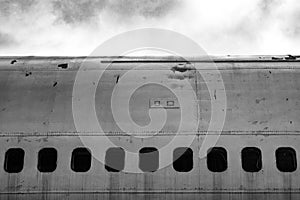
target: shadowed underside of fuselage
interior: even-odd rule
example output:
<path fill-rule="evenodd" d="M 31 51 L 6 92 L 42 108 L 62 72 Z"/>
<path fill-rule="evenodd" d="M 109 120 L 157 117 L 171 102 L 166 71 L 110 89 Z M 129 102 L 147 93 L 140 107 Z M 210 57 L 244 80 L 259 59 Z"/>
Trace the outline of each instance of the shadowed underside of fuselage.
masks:
<path fill-rule="evenodd" d="M 173 57 L 120 57 L 116 58 L 104 57 L 0 57 L 0 199 L 174 199 L 300 199 L 300 177 L 299 162 L 300 140 L 299 136 L 300 124 L 300 60 L 293 56 L 256 56 L 252 57 L 222 57 L 181 59 Z M 205 151 L 205 156 L 199 158 L 199 152 L 208 139 L 213 139 L 218 136 L 216 143 L 212 142 Z M 111 147 L 93 148 L 94 141 L 105 141 L 111 141 Z M 226 116 L 221 131 L 216 129 L 222 115 Z M 151 120 L 164 123 L 158 127 L 151 126 Z M 96 127 L 92 116 L 96 116 L 97 122 L 101 126 L 101 130 Z M 222 81 L 223 87 L 215 87 L 215 81 Z M 123 101 L 129 96 L 127 107 L 123 109 Z M 212 105 L 226 105 L 217 108 L 214 115 Z M 101 74 L 101 78 L 93 80 L 90 76 L 96 76 Z M 170 144 L 174 146 L 167 150 L 162 147 Z M 84 79 L 78 79 L 78 71 L 83 75 Z M 178 158 L 174 159 L 179 151 L 184 152 Z M 81 102 L 94 103 L 86 107 Z M 81 71 L 84 62 L 88 67 Z M 193 138 L 188 146 L 187 138 Z M 154 153 L 147 157 L 146 151 Z M 92 87 L 94 93 L 87 93 Z M 175 137 L 178 143 L 171 143 Z M 106 167 L 106 163 L 111 163 L 111 167 Z M 168 160 L 168 165 L 161 167 Z M 125 115 L 127 109 L 130 115 Z M 138 126 L 131 125 L 132 121 Z"/>

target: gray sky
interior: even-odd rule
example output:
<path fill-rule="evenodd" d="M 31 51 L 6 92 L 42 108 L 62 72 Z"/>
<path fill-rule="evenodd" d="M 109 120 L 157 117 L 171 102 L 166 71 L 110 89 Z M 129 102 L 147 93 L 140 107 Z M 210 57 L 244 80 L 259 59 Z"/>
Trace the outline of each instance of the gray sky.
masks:
<path fill-rule="evenodd" d="M 0 0 L 0 55 L 88 55 L 99 45 L 104 41 L 117 34 L 134 29 L 147 27 L 164 28 L 179 32 L 193 39 L 206 50 L 208 54 L 216 55 L 239 54 L 300 54 L 300 5 L 299 0 L 198 0 L 67 0 Z"/>

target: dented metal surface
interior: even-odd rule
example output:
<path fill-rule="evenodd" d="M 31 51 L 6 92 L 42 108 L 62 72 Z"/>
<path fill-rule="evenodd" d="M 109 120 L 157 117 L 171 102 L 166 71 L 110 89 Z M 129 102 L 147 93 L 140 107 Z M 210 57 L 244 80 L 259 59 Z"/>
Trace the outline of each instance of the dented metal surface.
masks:
<path fill-rule="evenodd" d="M 148 59 L 145 67 L 136 70 L 136 76 L 140 75 L 142 70 L 151 75 L 151 70 L 159 71 L 164 78 L 163 82 L 173 89 L 186 90 L 187 88 L 183 80 L 187 80 L 197 92 L 197 100 L 193 106 L 199 105 L 199 113 L 191 113 L 191 120 L 185 123 L 199 123 L 199 130 L 195 132 L 187 129 L 180 133 L 183 138 L 187 135 L 197 135 L 192 147 L 194 154 L 194 166 L 192 171 L 185 173 L 176 172 L 171 166 L 152 173 L 139 174 L 121 173 L 108 173 L 101 162 L 92 159 L 92 168 L 86 173 L 75 173 L 70 168 L 71 153 L 74 148 L 84 146 L 78 136 L 109 137 L 113 141 L 135 151 L 145 146 L 154 146 L 159 143 L 171 140 L 178 128 L 178 121 L 180 117 L 180 109 L 167 109 L 168 119 L 165 125 L 154 138 L 147 140 L 133 140 L 131 136 L 124 134 L 114 122 L 110 106 L 111 91 L 117 84 L 121 84 L 120 79 L 126 71 L 143 62 L 143 59 L 133 60 L 126 58 L 119 58 L 105 74 L 100 81 L 95 98 L 97 116 L 104 132 L 100 133 L 89 129 L 84 132 L 77 132 L 74 124 L 72 112 L 72 93 L 76 74 L 83 60 L 87 59 L 93 66 L 92 70 L 105 70 L 105 58 L 0 58 L 0 165 L 3 166 L 5 151 L 12 147 L 22 147 L 25 151 L 24 169 L 21 173 L 9 174 L 0 166 L 0 198 L 5 199 L 148 199 L 281 199 L 300 199 L 300 173 L 299 169 L 292 173 L 283 173 L 277 170 L 275 163 L 275 150 L 282 146 L 293 147 L 297 153 L 297 158 L 299 162 L 300 100 L 300 60 L 283 57 L 280 61 L 273 58 L 253 58 L 243 59 L 237 58 L 215 59 L 225 85 L 227 97 L 227 113 L 224 128 L 217 145 L 226 148 L 228 155 L 228 169 L 221 173 L 210 172 L 206 166 L 206 158 L 199 159 L 197 153 L 205 136 L 211 117 L 211 98 L 219 101 L 219 90 L 215 91 L 210 95 L 206 84 L 201 76 L 196 73 L 196 69 L 203 70 L 212 77 L 217 75 L 214 69 L 208 69 L 205 60 L 192 59 L 191 63 L 182 62 L 182 60 L 166 59 L 161 63 L 156 59 Z M 149 123 L 148 111 L 156 100 L 168 101 L 176 98 L 173 93 L 158 85 L 147 85 L 138 89 L 130 102 L 131 116 L 136 123 L 142 125 Z M 240 152 L 244 146 L 256 146 L 262 150 L 263 168 L 259 173 L 248 173 L 242 170 Z M 40 173 L 37 169 L 37 154 L 40 149 L 48 146 L 57 148 L 58 154 L 57 169 L 52 173 Z M 153 131 L 137 132 L 132 131 L 133 135 L 151 135 Z M 127 82 L 125 86 L 130 88 L 133 83 Z M 180 108 L 175 99 L 174 106 Z M 106 152 L 92 152 L 102 154 Z"/>

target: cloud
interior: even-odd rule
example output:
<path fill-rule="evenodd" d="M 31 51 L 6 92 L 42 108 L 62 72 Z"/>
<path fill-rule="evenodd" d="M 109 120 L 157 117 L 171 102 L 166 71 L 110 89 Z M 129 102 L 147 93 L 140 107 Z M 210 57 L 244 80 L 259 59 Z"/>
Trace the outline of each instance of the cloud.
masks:
<path fill-rule="evenodd" d="M 109 2 L 109 8 L 113 11 L 122 16 L 129 17 L 136 16 L 142 16 L 147 18 L 151 18 L 160 17 L 167 15 L 170 11 L 178 6 L 179 6 L 181 1 L 177 0 L 112 0 L 110 1 Z"/>
<path fill-rule="evenodd" d="M 269 15 L 272 11 L 275 8 L 283 4 L 281 3 L 284 3 L 284 0 L 260 0 L 258 4 L 258 8 L 261 12 L 262 13 L 264 14 L 262 15 Z"/>
<path fill-rule="evenodd" d="M 5 16 L 9 16 L 18 13 L 23 13 L 28 12 L 33 5 L 35 5 L 37 0 L 0 0 L 0 14 Z"/>
<path fill-rule="evenodd" d="M 295 1 L 292 7 L 290 4 L 285 3 L 280 9 L 277 16 L 280 23 L 281 24 L 280 29 L 286 36 L 286 37 L 290 37 L 292 39 L 297 39 L 299 43 L 300 37 L 300 6 L 299 2 L 295 0 Z"/>
<path fill-rule="evenodd" d="M 72 0 L 53 0 L 55 1 L 52 1 L 53 8 L 52 6 L 53 12 L 57 17 L 57 19 L 64 22 L 68 24 L 72 24 L 81 23 L 87 22 L 96 17 L 100 14 L 101 10 L 103 10 L 106 5 L 106 0 L 80 0 L 76 1 Z"/>
<path fill-rule="evenodd" d="M 0 0 L 0 43 L 1 47 L 0 54 L 67 55 L 88 55 L 95 47 L 116 34 L 134 29 L 147 27 L 164 28 L 179 32 L 193 39 L 211 54 L 292 54 L 300 52 L 298 45 L 300 38 L 300 5 L 297 0 L 215 0 L 91 0 Z"/>
<path fill-rule="evenodd" d="M 93 20 L 97 20 L 100 16 L 102 11 L 110 12 L 117 15 L 128 18 L 135 16 L 142 16 L 146 18 L 152 18 L 165 16 L 168 12 L 178 5 L 179 0 L 80 0 L 76 1 L 72 0 L 52 0 L 52 6 L 53 12 L 57 17 L 58 20 L 69 24 L 87 23 Z"/>
<path fill-rule="evenodd" d="M 17 43 L 14 38 L 14 37 L 8 34 L 4 33 L 1 33 L 0 31 L 0 48 L 3 48 L 11 46 L 16 44 Z"/>

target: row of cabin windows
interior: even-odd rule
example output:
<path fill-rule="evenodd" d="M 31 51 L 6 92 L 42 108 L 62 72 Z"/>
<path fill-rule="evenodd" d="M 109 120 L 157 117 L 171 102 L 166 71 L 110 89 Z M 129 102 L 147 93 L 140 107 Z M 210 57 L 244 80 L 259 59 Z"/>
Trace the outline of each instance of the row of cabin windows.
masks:
<path fill-rule="evenodd" d="M 247 147 L 241 150 L 241 155 L 242 167 L 245 172 L 259 172 L 262 168 L 262 154 L 260 149 L 255 147 Z M 289 147 L 282 147 L 277 149 L 275 153 L 276 159 L 276 165 L 278 169 L 283 172 L 294 172 L 297 168 L 297 162 L 295 150 Z M 222 172 L 226 171 L 228 167 L 227 152 L 225 148 L 221 147 L 214 147 L 209 150 L 207 154 L 207 168 L 213 172 Z M 192 149 L 185 147 L 175 148 L 173 152 L 173 168 L 179 172 L 190 172 L 193 168 L 193 153 Z M 145 172 L 155 172 L 159 167 L 159 151 L 153 147 L 144 147 L 139 152 L 139 168 Z M 24 159 L 25 153 L 23 149 L 19 148 L 12 148 L 7 151 L 5 155 L 4 170 L 9 173 L 18 173 L 22 171 L 24 163 Z M 105 169 L 110 172 L 119 172 L 123 170 L 125 165 L 125 151 L 121 148 L 111 148 L 107 150 L 105 157 Z M 86 148 L 77 148 L 73 150 L 71 160 L 71 169 L 76 172 L 86 172 L 90 169 L 92 157 L 90 151 Z M 57 166 L 57 150 L 54 148 L 44 148 L 39 151 L 38 156 L 38 163 L 37 167 L 40 172 L 54 172 Z"/>

